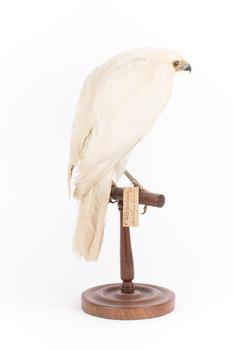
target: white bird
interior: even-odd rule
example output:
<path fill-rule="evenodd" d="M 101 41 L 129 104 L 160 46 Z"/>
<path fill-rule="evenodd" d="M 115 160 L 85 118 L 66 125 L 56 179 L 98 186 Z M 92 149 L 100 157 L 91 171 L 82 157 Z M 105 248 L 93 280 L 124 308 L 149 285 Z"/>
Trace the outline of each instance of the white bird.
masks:
<path fill-rule="evenodd" d="M 83 85 L 72 129 L 68 170 L 68 182 L 70 194 L 70 183 L 74 167 L 78 167 L 79 174 L 74 179 L 74 197 L 80 200 L 78 219 L 74 236 L 73 251 L 87 260 L 97 260 L 102 244 L 106 214 L 113 177 L 119 178 L 125 170 L 130 153 L 135 146 L 151 129 L 156 119 L 166 106 L 172 90 L 175 71 L 191 71 L 191 66 L 176 52 L 171 50 L 147 48 L 140 48 L 127 51 L 110 59 L 104 64 L 96 69 L 88 76 Z"/>

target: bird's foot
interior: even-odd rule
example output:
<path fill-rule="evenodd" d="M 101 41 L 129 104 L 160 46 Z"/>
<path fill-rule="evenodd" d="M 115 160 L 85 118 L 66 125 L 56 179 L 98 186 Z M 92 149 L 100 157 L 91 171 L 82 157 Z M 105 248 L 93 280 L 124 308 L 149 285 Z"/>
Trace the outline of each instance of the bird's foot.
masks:
<path fill-rule="evenodd" d="M 135 187 L 139 187 L 139 190 L 141 191 L 150 192 L 144 188 L 130 173 L 126 170 L 125 169 L 124 173 L 129 179 Z M 140 214 L 144 215 L 146 213 L 147 209 L 147 205 L 145 205 L 143 209 L 143 212 Z"/>
<path fill-rule="evenodd" d="M 135 187 L 139 187 L 140 192 L 141 191 L 145 190 L 141 184 L 126 170 L 125 169 L 124 173 Z"/>

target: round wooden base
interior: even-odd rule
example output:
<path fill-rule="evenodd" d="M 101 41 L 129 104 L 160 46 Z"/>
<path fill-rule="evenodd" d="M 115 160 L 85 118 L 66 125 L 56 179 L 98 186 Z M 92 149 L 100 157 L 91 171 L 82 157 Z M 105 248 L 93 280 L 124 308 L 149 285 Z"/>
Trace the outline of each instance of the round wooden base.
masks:
<path fill-rule="evenodd" d="M 116 284 L 109 284 L 97 286 L 84 291 L 82 295 L 82 309 L 87 313 L 96 316 L 104 318 L 125 320 L 144 319 L 156 317 L 164 315 L 172 311 L 175 306 L 175 295 L 171 290 L 158 286 L 146 284 L 134 284 L 135 288 L 135 292 L 132 294 L 123 294 L 121 291 L 121 283 Z"/>

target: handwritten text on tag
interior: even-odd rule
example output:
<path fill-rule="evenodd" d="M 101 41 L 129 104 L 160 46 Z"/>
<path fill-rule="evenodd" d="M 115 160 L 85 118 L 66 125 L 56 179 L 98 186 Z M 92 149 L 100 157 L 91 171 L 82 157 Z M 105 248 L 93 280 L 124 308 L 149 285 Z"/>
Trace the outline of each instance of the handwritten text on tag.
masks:
<path fill-rule="evenodd" d="M 139 226 L 139 187 L 127 187 L 123 188 L 123 227 L 132 227 Z"/>

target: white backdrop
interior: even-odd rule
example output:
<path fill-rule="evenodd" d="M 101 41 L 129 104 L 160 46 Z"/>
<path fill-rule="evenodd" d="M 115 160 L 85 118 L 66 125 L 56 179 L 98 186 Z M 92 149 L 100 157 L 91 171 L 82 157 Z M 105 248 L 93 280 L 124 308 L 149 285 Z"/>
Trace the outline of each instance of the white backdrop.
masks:
<path fill-rule="evenodd" d="M 166 1 L 137 0 L 19 1 L 9 1 L 1 5 L 0 32 L 1 39 L 0 74 L 1 103 L 0 107 L 1 197 L 0 292 L 0 343 L 2 349 L 102 349 L 141 346 L 162 349 L 180 349 L 232 348 L 232 295 L 233 291 L 232 224 L 232 126 L 233 104 L 232 99 L 233 63 L 232 34 L 233 29 L 231 3 L 227 1 Z M 140 216 L 140 227 L 131 230 L 135 262 L 135 281 L 157 284 L 170 288 L 176 293 L 176 308 L 174 312 L 161 318 L 136 321 L 115 321 L 96 318 L 83 313 L 80 308 L 80 295 L 86 288 L 99 284 L 119 281 L 119 220 L 116 205 L 109 205 L 104 242 L 98 263 L 87 263 L 75 257 L 72 251 L 72 240 L 76 217 L 76 205 L 74 200 L 68 201 L 66 175 L 71 127 L 82 83 L 89 72 L 112 56 L 127 49 L 145 46 L 170 48 L 179 51 L 192 67 L 192 74 L 183 73 L 176 76 L 172 96 L 167 107 L 146 139 L 136 147 L 127 168 L 147 189 L 166 195 L 166 204 L 163 209 L 149 208 L 145 216 Z M 120 183 L 129 184 L 126 179 Z"/>

